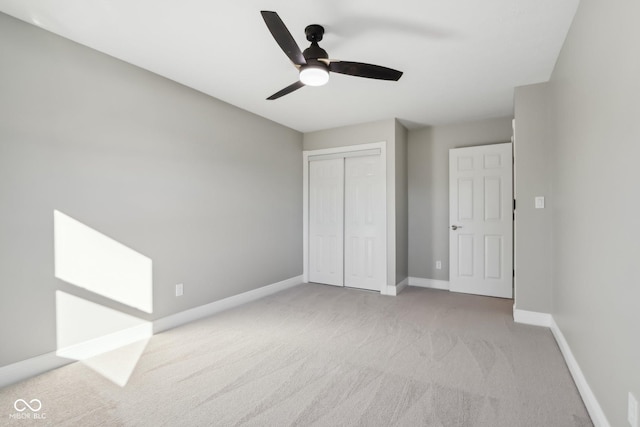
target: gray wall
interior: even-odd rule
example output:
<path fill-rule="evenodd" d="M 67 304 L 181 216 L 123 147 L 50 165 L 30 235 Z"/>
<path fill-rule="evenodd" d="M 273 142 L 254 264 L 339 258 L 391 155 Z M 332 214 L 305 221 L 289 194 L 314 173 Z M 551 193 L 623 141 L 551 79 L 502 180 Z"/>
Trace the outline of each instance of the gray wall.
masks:
<path fill-rule="evenodd" d="M 387 150 L 390 151 L 395 139 L 395 119 L 387 119 L 378 121 L 335 128 L 305 133 L 303 137 L 303 150 L 312 150 L 339 147 L 351 145 L 381 142 L 386 141 L 388 145 Z"/>
<path fill-rule="evenodd" d="M 640 27 L 640 2 L 619 0 L 609 1 L 582 0 L 550 81 L 556 131 L 553 152 L 553 227 L 554 231 L 553 314 L 612 426 L 626 426 L 627 394 L 630 390 L 640 400 L 640 288 L 638 270 L 640 251 L 640 169 L 637 162 L 640 157 L 640 57 L 639 53 Z"/>
<path fill-rule="evenodd" d="M 395 122 L 395 157 L 396 189 L 395 193 L 396 197 L 396 284 L 401 282 L 408 277 L 408 178 L 407 157 L 408 131 L 397 119 Z"/>
<path fill-rule="evenodd" d="M 151 320 L 302 274 L 302 195 L 301 134 L 147 72 L 0 14 L 0 203 L 0 366 L 56 350 L 55 290 L 63 289 L 98 303 Z M 153 265 L 153 314 L 144 314 L 54 279 L 53 223 L 54 208 L 152 259 Z M 175 283 L 184 283 L 184 297 L 174 297 Z"/>
<path fill-rule="evenodd" d="M 514 145 L 515 161 L 515 183 L 514 190 L 517 203 L 515 225 L 515 300 L 517 309 L 548 313 L 552 312 L 552 282 L 551 278 L 553 261 L 552 228 L 552 213 L 555 199 L 552 194 L 552 168 L 550 152 L 553 146 L 552 139 L 552 117 L 549 106 L 549 92 L 547 83 L 515 88 L 515 141 Z M 536 196 L 545 196 L 545 209 L 535 209 L 534 200 Z"/>
<path fill-rule="evenodd" d="M 509 142 L 512 135 L 511 117 L 506 117 L 460 124 L 429 127 L 409 132 L 408 143 L 409 239 L 409 277 L 443 280 L 449 280 L 449 174 L 448 168 L 449 149 L 460 147 Z M 437 260 L 442 261 L 442 270 L 436 270 L 435 264 Z"/>

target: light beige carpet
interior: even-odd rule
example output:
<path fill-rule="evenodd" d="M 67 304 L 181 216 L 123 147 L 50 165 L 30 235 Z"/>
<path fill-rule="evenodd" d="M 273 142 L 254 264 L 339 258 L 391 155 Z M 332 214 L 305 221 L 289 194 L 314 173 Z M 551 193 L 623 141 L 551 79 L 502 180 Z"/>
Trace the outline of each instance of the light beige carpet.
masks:
<path fill-rule="evenodd" d="M 79 362 L 0 390 L 0 425 L 125 426 L 292 426 L 447 426 L 534 427 L 591 426 L 591 422 L 552 335 L 549 329 L 513 324 L 512 301 L 409 287 L 396 298 L 369 292 L 310 284 L 302 285 L 230 311 L 154 336 L 147 344 L 126 386 L 120 387 Z M 18 420 L 8 418 L 16 399 L 40 399 L 46 419 Z"/>

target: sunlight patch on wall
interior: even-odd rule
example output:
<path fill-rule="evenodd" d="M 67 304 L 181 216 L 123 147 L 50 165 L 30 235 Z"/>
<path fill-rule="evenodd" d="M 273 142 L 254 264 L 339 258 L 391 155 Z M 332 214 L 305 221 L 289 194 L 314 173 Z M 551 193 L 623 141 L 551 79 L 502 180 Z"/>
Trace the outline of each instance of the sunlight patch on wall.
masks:
<path fill-rule="evenodd" d="M 54 251 L 55 277 L 66 282 L 108 299 L 149 313 L 153 312 L 152 260 L 105 235 L 54 209 Z M 152 323 L 72 294 L 58 290 L 56 294 L 56 312 L 57 356 L 79 361 L 116 384 L 125 387 L 153 332 Z"/>
<path fill-rule="evenodd" d="M 125 386 L 147 344 L 148 340 L 152 335 L 152 323 L 61 291 L 56 291 L 56 309 L 57 355 L 69 359 L 82 361 L 88 366 L 120 386 Z"/>
<path fill-rule="evenodd" d="M 54 209 L 55 277 L 69 283 L 105 297 L 149 313 L 153 311 L 152 260 L 120 243 L 68 216 Z"/>

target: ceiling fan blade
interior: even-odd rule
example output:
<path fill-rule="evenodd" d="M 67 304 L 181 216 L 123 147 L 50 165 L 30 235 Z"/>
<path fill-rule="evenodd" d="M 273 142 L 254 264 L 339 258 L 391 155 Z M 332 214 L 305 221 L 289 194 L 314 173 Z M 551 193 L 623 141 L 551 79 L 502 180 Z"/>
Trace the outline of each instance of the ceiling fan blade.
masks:
<path fill-rule="evenodd" d="M 261 14 L 269 30 L 280 47 L 294 64 L 299 65 L 305 65 L 306 61 L 300 49 L 289 31 L 277 13 L 270 11 L 261 11 Z"/>
<path fill-rule="evenodd" d="M 298 81 L 294 83 L 279 91 L 267 98 L 267 100 L 273 100 L 277 99 L 294 91 L 306 85 L 300 81 Z"/>
<path fill-rule="evenodd" d="M 370 64 L 345 61 L 332 61 L 329 65 L 330 71 L 343 74 L 374 79 L 398 81 L 404 72 L 384 67 Z"/>

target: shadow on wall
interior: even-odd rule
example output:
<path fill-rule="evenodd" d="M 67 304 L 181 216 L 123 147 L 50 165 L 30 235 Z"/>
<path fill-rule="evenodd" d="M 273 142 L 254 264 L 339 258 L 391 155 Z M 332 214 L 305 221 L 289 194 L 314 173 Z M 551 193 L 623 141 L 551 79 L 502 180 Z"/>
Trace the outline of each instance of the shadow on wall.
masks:
<path fill-rule="evenodd" d="M 54 210 L 54 245 L 55 277 L 77 287 L 82 288 L 102 297 L 147 313 L 153 313 L 152 260 L 59 211 Z M 121 387 L 126 385 L 152 334 L 152 323 L 72 294 L 56 290 L 56 318 L 57 356 L 79 361 Z"/>

